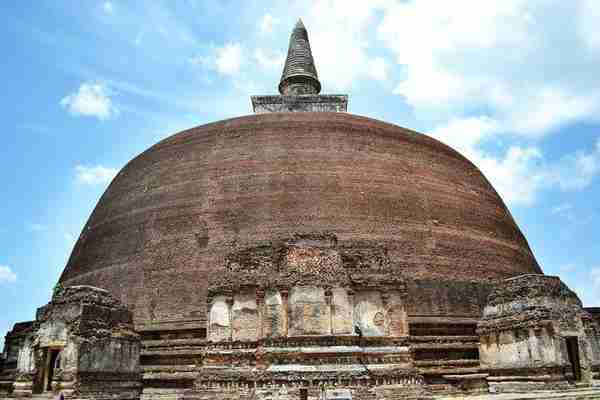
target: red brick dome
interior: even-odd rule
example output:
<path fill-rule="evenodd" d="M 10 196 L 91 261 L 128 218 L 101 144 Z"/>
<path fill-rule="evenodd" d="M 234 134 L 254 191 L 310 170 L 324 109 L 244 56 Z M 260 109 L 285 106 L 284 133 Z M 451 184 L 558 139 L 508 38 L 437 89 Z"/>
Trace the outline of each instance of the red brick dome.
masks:
<path fill-rule="evenodd" d="M 100 200 L 84 228 L 60 280 L 63 285 L 91 285 L 104 288 L 131 307 L 137 325 L 204 324 L 208 276 L 229 254 L 297 235 L 326 233 L 336 236 L 339 246 L 381 249 L 390 262 L 386 265 L 406 277 L 409 288 L 409 316 L 479 316 L 492 280 L 541 271 L 527 243 L 501 199 L 480 171 L 459 153 L 428 136 L 376 120 L 343 113 L 273 113 L 231 119 L 193 128 L 161 141 L 128 163 L 118 174 Z"/>

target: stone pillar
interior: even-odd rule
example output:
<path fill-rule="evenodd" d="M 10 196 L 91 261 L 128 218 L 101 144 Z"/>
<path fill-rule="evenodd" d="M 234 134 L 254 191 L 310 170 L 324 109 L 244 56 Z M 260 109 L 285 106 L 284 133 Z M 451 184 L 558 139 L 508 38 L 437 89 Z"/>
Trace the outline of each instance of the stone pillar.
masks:
<path fill-rule="evenodd" d="M 282 313 L 283 331 L 283 335 L 284 337 L 288 337 L 289 317 L 289 290 L 286 288 L 281 288 L 280 291 L 281 296 L 282 300 Z"/>
<path fill-rule="evenodd" d="M 256 298 L 258 314 L 258 328 L 257 332 L 258 340 L 264 339 L 263 323 L 264 325 L 264 308 L 265 304 L 264 301 L 265 297 L 265 293 L 263 289 L 259 288 L 256 291 Z"/>
<path fill-rule="evenodd" d="M 209 294 L 206 299 L 206 338 L 209 339 L 211 338 L 211 333 L 212 335 L 211 328 L 211 314 L 212 298 Z"/>
<path fill-rule="evenodd" d="M 329 325 L 328 330 L 328 334 L 331 335 L 333 334 L 333 320 L 332 299 L 332 292 L 330 287 L 327 287 L 324 292 L 325 296 L 325 300 L 328 310 L 329 314 L 328 323 Z"/>
<path fill-rule="evenodd" d="M 352 334 L 355 334 L 354 330 L 355 324 L 355 292 L 352 288 L 348 288 L 347 293 L 349 306 L 352 311 L 351 312 L 352 317 L 351 326 L 352 326 L 351 331 Z"/>
<path fill-rule="evenodd" d="M 229 326 L 230 327 L 229 332 L 229 341 L 233 341 L 233 296 L 229 295 L 226 299 L 226 303 L 228 308 Z"/>
<path fill-rule="evenodd" d="M 385 319 L 384 332 L 384 336 L 390 336 L 390 326 L 392 317 L 392 313 L 390 309 L 390 294 L 386 291 L 382 292 L 381 293 L 382 307 L 384 311 Z"/>

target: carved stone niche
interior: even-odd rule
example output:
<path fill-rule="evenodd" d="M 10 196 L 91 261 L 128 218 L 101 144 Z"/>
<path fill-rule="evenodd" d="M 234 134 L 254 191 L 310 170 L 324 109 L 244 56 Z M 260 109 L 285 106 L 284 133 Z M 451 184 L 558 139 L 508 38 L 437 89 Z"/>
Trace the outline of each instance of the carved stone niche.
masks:
<path fill-rule="evenodd" d="M 523 275 L 498 282 L 495 288 L 489 296 L 477 329 L 480 339 L 480 355 L 481 367 L 489 373 L 488 382 L 492 392 L 509 392 L 543 388 L 547 389 L 567 387 L 576 382 L 583 384 L 591 384 L 593 366 L 598 364 L 597 355 L 594 349 L 598 348 L 598 338 L 593 336 L 594 329 L 577 296 L 557 277 L 538 275 Z"/>
<path fill-rule="evenodd" d="M 19 351 L 13 395 L 17 397 L 29 397 L 37 393 L 57 394 L 61 393 L 67 398 L 90 399 L 97 398 L 98 391 L 114 399 L 138 399 L 141 391 L 141 375 L 139 366 L 140 336 L 134 331 L 131 312 L 105 290 L 89 286 L 72 286 L 60 290 L 47 305 L 39 309 L 32 329 Z"/>

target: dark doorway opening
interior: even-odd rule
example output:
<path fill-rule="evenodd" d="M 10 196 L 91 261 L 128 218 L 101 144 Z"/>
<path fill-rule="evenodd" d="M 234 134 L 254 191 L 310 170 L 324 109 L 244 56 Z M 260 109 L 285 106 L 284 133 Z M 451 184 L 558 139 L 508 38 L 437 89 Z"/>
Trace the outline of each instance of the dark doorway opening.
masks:
<path fill-rule="evenodd" d="M 49 348 L 47 351 L 46 370 L 46 375 L 44 381 L 44 391 L 51 391 L 53 387 L 51 387 L 55 371 L 55 367 L 57 358 L 60 352 L 60 349 Z"/>
<path fill-rule="evenodd" d="M 578 338 L 574 336 L 572 337 L 566 337 L 567 350 L 568 354 L 569 361 L 571 365 L 572 371 L 573 376 L 575 381 L 581 381 L 581 368 L 580 364 L 579 353 Z"/>

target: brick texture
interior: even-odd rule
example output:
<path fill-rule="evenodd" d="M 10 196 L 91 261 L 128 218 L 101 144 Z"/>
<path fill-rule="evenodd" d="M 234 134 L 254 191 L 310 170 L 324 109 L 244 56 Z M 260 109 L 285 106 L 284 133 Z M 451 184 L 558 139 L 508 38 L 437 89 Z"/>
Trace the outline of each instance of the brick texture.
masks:
<path fill-rule="evenodd" d="M 133 311 L 137 328 L 154 327 L 205 326 L 207 278 L 229 253 L 299 234 L 332 232 L 342 246 L 351 249 L 365 245 L 385 249 L 394 269 L 408 278 L 411 293 L 418 293 L 418 298 L 409 297 L 409 315 L 479 315 L 482 304 L 478 299 L 485 299 L 488 281 L 541 271 L 524 238 L 501 199 L 477 168 L 454 150 L 425 135 L 375 120 L 344 113 L 268 113 L 242 117 L 200 126 L 168 137 L 132 160 L 119 173 L 100 200 L 84 228 L 60 279 L 63 285 L 88 284 L 109 290 Z M 273 330 L 281 329 L 279 321 L 273 321 Z"/>

